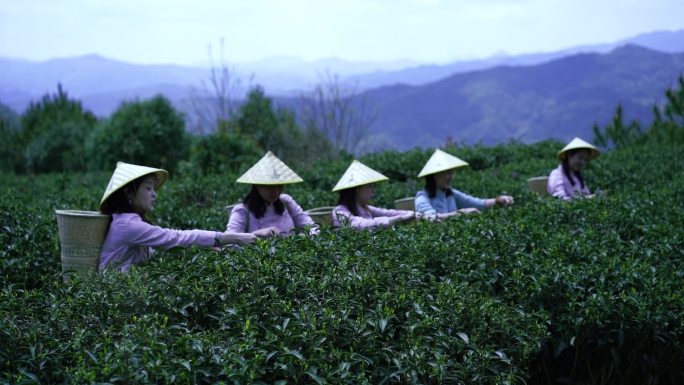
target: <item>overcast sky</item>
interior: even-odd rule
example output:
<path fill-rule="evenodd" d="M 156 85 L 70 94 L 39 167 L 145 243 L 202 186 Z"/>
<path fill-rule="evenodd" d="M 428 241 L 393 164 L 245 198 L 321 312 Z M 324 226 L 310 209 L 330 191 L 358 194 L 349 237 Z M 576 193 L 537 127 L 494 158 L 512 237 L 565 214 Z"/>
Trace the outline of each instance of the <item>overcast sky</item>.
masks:
<path fill-rule="evenodd" d="M 391 61 L 403 59 L 425 62 L 444 62 L 459 59 L 484 57 L 503 51 L 512 54 L 551 51 L 578 45 L 609 42 L 651 31 L 684 29 L 684 0 L 341 0 L 136 0 L 0 0 L 0 56 L 38 60 L 95 53 L 112 58 L 137 63 L 161 63 L 194 64 L 207 60 L 207 45 L 217 46 L 223 36 L 228 61 L 236 63 L 283 55 L 299 57 L 308 60 L 331 57 L 357 61 Z"/>

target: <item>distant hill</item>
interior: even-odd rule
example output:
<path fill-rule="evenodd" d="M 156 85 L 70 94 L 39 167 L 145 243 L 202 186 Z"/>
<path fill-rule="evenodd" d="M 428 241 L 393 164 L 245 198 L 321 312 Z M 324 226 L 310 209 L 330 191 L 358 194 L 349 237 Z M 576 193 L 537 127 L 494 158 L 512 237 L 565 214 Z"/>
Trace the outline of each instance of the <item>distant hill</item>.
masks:
<path fill-rule="evenodd" d="M 466 61 L 460 61 L 443 65 L 427 65 L 417 66 L 396 71 L 377 71 L 372 73 L 353 76 L 348 77 L 348 81 L 355 82 L 361 87 L 367 89 L 387 85 L 405 84 L 410 85 L 420 85 L 439 80 L 451 75 L 507 65 L 531 65 L 540 64 L 565 57 L 582 53 L 606 53 L 618 47 L 630 44 L 638 45 L 643 47 L 668 53 L 684 53 L 684 30 L 678 31 L 660 31 L 643 34 L 611 43 L 574 47 L 558 51 L 546 53 L 537 53 L 512 56 L 501 54 L 485 59 Z"/>
<path fill-rule="evenodd" d="M 399 85 L 368 90 L 364 95 L 374 100 L 380 114 L 372 129 L 373 133 L 379 140 L 391 143 L 397 148 L 404 149 L 416 146 L 434 146 L 443 144 L 448 136 L 457 142 L 474 143 L 499 143 L 513 139 L 529 142 L 550 138 L 566 140 L 578 135 L 590 140 L 594 137 L 590 130 L 595 122 L 602 124 L 609 122 L 619 102 L 624 106 L 626 117 L 649 121 L 652 116 L 652 104 L 663 102 L 665 89 L 676 84 L 678 76 L 684 72 L 684 54 L 668 54 L 628 44 L 607 54 L 580 54 L 533 66 L 506 66 L 451 76 L 436 82 L 420 86 Z"/>
<path fill-rule="evenodd" d="M 35 62 L 12 59 L 0 58 L 0 87 L 5 88 L 15 88 L 27 93 L 41 95 L 48 91 L 55 91 L 57 83 L 62 83 L 66 90 L 75 94 L 84 95 L 110 92 L 142 87 L 147 87 L 158 84 L 169 84 L 186 85 L 195 84 L 206 76 L 206 70 L 172 65 L 138 65 L 105 58 L 97 55 L 88 55 L 79 57 L 54 59 L 42 62 Z"/>
<path fill-rule="evenodd" d="M 36 100 L 48 92 L 55 92 L 58 82 L 63 85 L 68 94 L 82 101 L 84 105 L 98 115 L 109 115 L 122 101 L 142 98 L 161 93 L 177 102 L 190 96 L 192 86 L 198 91 L 203 89 L 202 82 L 209 83 L 210 68 L 187 67 L 172 65 L 139 65 L 114 60 L 97 55 L 87 55 L 79 57 L 54 59 L 42 62 L 36 62 L 0 57 L 0 101 L 20 112 L 24 110 L 32 100 Z M 351 62 L 332 58 L 309 62 L 295 58 L 273 58 L 272 62 L 266 60 L 229 66 L 245 87 L 254 84 L 262 84 L 270 95 L 288 95 L 310 87 L 315 83 L 320 75 L 330 68 L 332 73 L 341 76 L 373 71 L 379 68 L 396 69 L 417 64 L 408 61 L 381 63 Z"/>
<path fill-rule="evenodd" d="M 631 45 L 612 50 L 616 43 L 575 48 L 557 52 L 517 56 L 500 55 L 486 60 L 454 63 L 448 66 L 426 66 L 395 72 L 375 72 L 373 76 L 386 76 L 380 83 L 407 83 L 368 89 L 364 94 L 375 101 L 379 116 L 372 129 L 372 147 L 409 148 L 415 146 L 433 146 L 442 144 L 448 136 L 459 142 L 497 143 L 515 139 L 527 142 L 550 138 L 566 140 L 577 134 L 591 140 L 591 127 L 596 122 L 603 124 L 609 121 L 616 106 L 622 102 L 627 117 L 649 121 L 652 105 L 662 101 L 665 89 L 673 84 L 684 69 L 682 56 L 684 51 L 684 31 L 656 32 L 625 39 L 654 49 Z M 108 116 L 124 101 L 164 94 L 193 122 L 193 111 L 189 100 L 193 86 L 201 100 L 210 100 L 211 96 L 201 92 L 201 81 L 208 81 L 209 69 L 168 65 L 137 65 L 91 55 L 38 62 L 0 58 L 0 102 L 21 114 L 31 100 L 37 100 L 47 92 L 55 92 L 58 83 L 62 84 L 69 95 L 82 101 L 84 106 L 100 116 Z M 297 98 L 287 98 L 310 86 L 311 73 L 302 71 L 307 65 L 295 58 L 281 58 L 270 66 L 265 62 L 251 64 L 262 71 L 251 82 L 263 85 L 268 95 L 278 96 L 278 102 L 296 109 Z M 352 73 L 373 67 L 373 63 L 357 63 L 326 59 L 308 63 L 309 68 L 330 64 Z M 250 83 L 249 76 L 242 75 L 243 82 Z M 403 65 L 397 62 L 384 64 L 396 66 Z M 601 53 L 576 53 L 594 50 Z"/>
<path fill-rule="evenodd" d="M 38 99 L 47 92 L 54 92 L 59 82 L 70 95 L 82 101 L 85 106 L 101 117 L 109 115 L 122 101 L 145 97 L 161 92 L 167 94 L 178 106 L 189 105 L 185 100 L 190 96 L 190 88 L 201 89 L 201 81 L 208 82 L 209 70 L 205 67 L 190 67 L 171 65 L 138 65 L 105 58 L 97 55 L 54 59 L 42 62 L 35 62 L 0 57 L 0 101 L 20 113 L 28 106 L 29 102 Z M 416 62 L 402 61 L 379 63 L 355 62 L 331 58 L 309 61 L 291 57 L 280 57 L 248 63 L 239 63 L 233 68 L 244 85 L 260 83 L 271 96 L 290 96 L 310 87 L 317 81 L 318 75 L 329 69 L 330 73 L 338 74 L 344 82 L 357 82 L 365 89 L 388 85 L 401 84 L 420 85 L 436 81 L 452 75 L 504 65 L 527 65 L 538 64 L 584 52 L 608 52 L 616 46 L 631 42 L 665 52 L 684 52 L 684 30 L 675 32 L 663 31 L 640 35 L 617 43 L 572 48 L 556 52 L 515 56 L 501 55 L 483 60 L 461 61 L 442 66 L 438 65 L 416 66 Z"/>

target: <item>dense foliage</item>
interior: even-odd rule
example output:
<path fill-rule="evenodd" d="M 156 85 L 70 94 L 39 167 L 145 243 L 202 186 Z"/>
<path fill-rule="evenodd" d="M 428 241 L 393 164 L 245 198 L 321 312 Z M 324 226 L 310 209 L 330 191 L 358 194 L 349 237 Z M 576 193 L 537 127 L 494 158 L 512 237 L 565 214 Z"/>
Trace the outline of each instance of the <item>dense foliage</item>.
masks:
<path fill-rule="evenodd" d="M 109 170 L 118 160 L 164 168 L 173 173 L 178 167 L 191 174 L 208 174 L 234 171 L 251 162 L 269 150 L 295 164 L 302 164 L 315 160 L 335 158 L 338 154 L 322 131 L 314 127 L 303 129 L 298 126 L 294 113 L 286 108 L 275 108 L 272 100 L 261 87 L 255 85 L 234 115 L 216 122 L 217 129 L 207 135 L 193 136 L 186 134 L 184 118 L 164 95 L 158 95 L 150 99 L 125 102 L 108 118 L 98 120 L 91 112 L 84 109 L 79 101 L 71 98 L 60 85 L 56 94 L 47 94 L 39 101 L 32 103 L 20 119 L 11 109 L 0 102 L 0 171 L 33 174 L 66 171 Z"/>
<path fill-rule="evenodd" d="M 461 217 L 439 224 L 420 222 L 377 231 L 325 230 L 315 238 L 295 236 L 219 252 L 195 248 L 160 251 L 153 260 L 125 274 L 107 272 L 87 280 L 63 282 L 54 209 L 95 209 L 117 159 L 174 168 L 187 149 L 180 118 L 164 98 L 125 104 L 90 135 L 91 156 L 110 171 L 19 176 L 9 172 L 0 176 L 0 384 L 56 383 L 498 383 L 680 384 L 684 382 L 684 238 L 682 133 L 684 129 L 684 80 L 679 80 L 680 89 L 667 91 L 665 105 L 655 107 L 654 124 L 645 129 L 637 121 L 624 125 L 620 107 L 610 125 L 595 130 L 599 144 L 613 149 L 595 160 L 584 175 L 590 186 L 609 191 L 604 198 L 566 202 L 535 196 L 526 188 L 527 177 L 547 174 L 556 164 L 555 156 L 562 143 L 512 144 L 494 147 L 451 147 L 447 150 L 470 162 L 470 169 L 456 173 L 455 187 L 482 198 L 505 192 L 516 197 L 516 206 L 489 210 L 482 215 Z M 248 187 L 233 182 L 268 145 L 299 138 L 291 115 L 273 111 L 270 100 L 257 88 L 237 118 L 212 135 L 195 141 L 190 158 L 161 190 L 153 220 L 163 227 L 225 229 L 225 205 L 238 202 Z M 82 138 L 92 118 L 60 89 L 56 96 L 47 96 L 24 115 L 19 131 L 6 111 L 0 124 L 3 133 L 35 145 L 34 171 L 49 171 L 77 164 L 76 154 L 59 150 L 66 141 Z M 392 178 L 378 186 L 375 203 L 384 207 L 423 188 L 416 176 L 432 151 L 418 149 L 402 153 L 384 152 L 365 156 L 362 161 Z M 298 164 L 295 170 L 307 181 L 287 189 L 304 208 L 333 205 L 337 196 L 329 192 L 352 158 Z M 154 154 L 155 147 L 164 145 L 174 151 Z M 52 141 L 46 140 L 53 134 L 65 135 Z"/>
<path fill-rule="evenodd" d="M 24 149 L 25 166 L 27 171 L 32 172 L 79 171 L 85 170 L 86 160 L 84 153 L 84 142 L 95 126 L 97 119 L 92 113 L 84 109 L 79 101 L 70 99 L 60 84 L 56 94 L 47 94 L 39 101 L 31 103 L 26 112 L 22 115 L 21 122 L 22 127 L 19 136 L 20 143 Z"/>
<path fill-rule="evenodd" d="M 182 168 L 185 173 L 198 173 L 207 174 L 229 172 L 237 172 L 254 163 L 267 151 L 271 151 L 283 159 L 287 159 L 290 164 L 298 165 L 335 155 L 329 142 L 319 130 L 303 130 L 296 124 L 294 114 L 286 109 L 276 109 L 271 98 L 265 95 L 264 90 L 257 86 L 248 93 L 247 98 L 237 111 L 233 119 L 219 122 L 217 130 L 205 136 L 195 138 L 188 161 L 183 164 Z"/>
<path fill-rule="evenodd" d="M 24 162 L 23 161 L 22 147 L 19 143 L 20 124 L 18 115 L 9 107 L 0 102 L 0 138 L 3 138 L 0 141 L 0 170 L 5 171 L 21 171 Z"/>
<path fill-rule="evenodd" d="M 671 384 L 684 382 L 684 239 L 680 236 L 684 220 L 681 142 L 644 141 L 606 153 L 593 162 L 584 176 L 591 186 L 609 190 L 605 198 L 564 203 L 536 196 L 526 190 L 526 177 L 546 174 L 556 165 L 555 154 L 562 143 L 449 149 L 474 166 L 456 175 L 455 186 L 478 197 L 506 193 L 516 196 L 516 205 L 442 223 L 415 223 L 378 231 L 325 230 L 316 238 L 294 236 L 221 253 L 195 248 L 163 251 L 152 261 L 125 274 L 108 272 L 90 280 L 64 283 L 60 272 L 59 243 L 53 209 L 58 208 L 95 209 L 110 173 L 54 174 L 31 178 L 4 174 L 5 186 L 0 193 L 0 332 L 0 382 L 9 383 L 440 383 L 586 383 Z M 247 188 L 234 183 L 238 171 L 206 176 L 176 176 L 163 187 L 153 221 L 165 227 L 223 229 L 227 221 L 223 206 L 239 199 Z M 413 195 L 422 185 L 415 177 L 431 151 L 416 150 L 404 153 L 378 153 L 361 160 L 393 178 L 379 185 L 375 204 L 389 207 L 396 198 Z M 333 204 L 336 197 L 329 190 L 348 164 L 348 158 L 295 170 L 307 181 L 287 189 L 305 208 Z"/>
<path fill-rule="evenodd" d="M 665 92 L 666 102 L 661 106 L 656 104 L 653 108 L 654 122 L 645 130 L 637 119 L 627 123 L 624 122 L 624 114 L 622 105 L 618 106 L 611 122 L 601 129 L 596 123 L 593 127 L 594 140 L 596 144 L 605 148 L 612 147 L 622 147 L 646 141 L 679 142 L 684 142 L 684 130 L 680 129 L 684 126 L 684 75 L 680 75 L 677 82 L 678 88 L 670 88 Z"/>
<path fill-rule="evenodd" d="M 185 126 L 182 115 L 174 109 L 169 100 L 162 96 L 157 96 L 149 100 L 123 103 L 119 109 L 107 120 L 103 121 L 89 138 L 88 150 L 92 168 L 97 169 L 105 169 L 114 167 L 119 159 L 130 163 L 150 165 L 161 167 L 173 172 L 179 162 L 186 157 L 189 150 L 189 144 L 186 139 Z"/>

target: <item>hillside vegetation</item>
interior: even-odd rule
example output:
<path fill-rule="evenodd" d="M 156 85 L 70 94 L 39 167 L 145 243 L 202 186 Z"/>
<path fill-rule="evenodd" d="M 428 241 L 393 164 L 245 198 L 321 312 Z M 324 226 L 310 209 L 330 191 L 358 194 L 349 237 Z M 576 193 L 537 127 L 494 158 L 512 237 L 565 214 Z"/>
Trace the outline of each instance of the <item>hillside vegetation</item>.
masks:
<path fill-rule="evenodd" d="M 644 128 L 637 122 L 623 122 L 620 108 L 609 125 L 595 128 L 596 142 L 608 149 L 584 173 L 590 187 L 608 191 L 604 198 L 563 202 L 527 192 L 526 178 L 546 174 L 555 166 L 560 142 L 446 148 L 472 165 L 456 174 L 454 186 L 475 196 L 514 195 L 517 204 L 435 224 L 423 222 L 372 231 L 323 229 L 318 237 L 293 236 L 220 252 L 195 248 L 159 251 L 152 260 L 125 274 L 109 271 L 89 279 L 64 282 L 54 209 L 95 210 L 112 171 L 33 174 L 0 173 L 0 384 L 104 383 L 117 384 L 273 384 L 298 383 L 399 384 L 477 383 L 482 384 L 684 384 L 684 205 L 680 204 L 684 191 L 684 78 L 679 78 L 679 88 L 666 91 L 667 104 L 654 110 L 653 124 Z M 221 145 L 246 146 L 244 132 L 225 132 L 195 151 L 234 163 L 213 169 L 198 167 L 197 159 L 183 162 L 161 190 L 152 221 L 164 227 L 224 230 L 227 221 L 224 205 L 236 203 L 248 188 L 234 182 L 248 161 L 232 159 Z M 375 204 L 390 208 L 395 199 L 413 195 L 423 186 L 415 176 L 431 154 L 429 150 L 377 153 L 360 159 L 392 179 L 379 184 Z M 66 123 L 61 127 L 82 133 L 89 116 L 61 92 L 21 118 L 32 134 L 29 149 L 67 161 L 58 148 L 66 142 L 48 141 L 51 127 L 40 115 Z M 332 187 L 352 159 L 343 155 L 339 159 L 297 163 L 296 170 L 306 182 L 288 187 L 288 192 L 305 208 L 335 204 Z M 168 103 L 155 100 L 122 107 L 121 121 L 145 120 L 152 133 L 159 127 L 150 116 Z M 243 114 L 243 118 L 268 117 L 277 122 L 267 100 L 255 94 L 255 110 L 272 113 Z M 12 139 L 16 129 L 3 120 L 3 135 Z M 61 106 L 73 115 L 59 114 Z"/>
<path fill-rule="evenodd" d="M 605 198 L 564 203 L 534 196 L 526 190 L 525 178 L 545 174 L 555 166 L 554 156 L 561 143 L 451 149 L 472 164 L 472 169 L 457 174 L 455 186 L 481 197 L 505 192 L 516 196 L 516 205 L 438 224 L 418 223 L 377 231 L 325 230 L 316 238 L 294 236 L 221 253 L 193 248 L 160 252 L 153 261 L 124 274 L 108 272 L 86 281 L 62 282 L 54 208 L 94 209 L 109 178 L 109 173 L 57 174 L 34 177 L 3 175 L 4 186 L 0 194 L 0 315 L 0 377 L 4 383 L 382 383 L 681 383 L 684 379 L 684 302 L 683 207 L 684 179 L 681 143 L 646 141 L 603 154 L 585 174 L 591 187 L 609 190 Z M 233 182 L 237 174 L 176 177 L 163 186 L 154 220 L 162 226 L 223 229 L 227 221 L 222 207 L 237 200 L 246 190 Z M 391 207 L 393 199 L 413 194 L 421 185 L 414 177 L 430 154 L 419 150 L 406 153 L 381 153 L 362 159 L 394 179 L 379 186 L 376 204 Z M 287 190 L 306 208 L 333 203 L 335 196 L 328 191 L 346 165 L 344 160 L 320 165 L 299 172 L 307 182 Z"/>
<path fill-rule="evenodd" d="M 368 91 L 365 96 L 374 101 L 380 113 L 373 127 L 373 133 L 384 137 L 399 149 L 409 149 L 417 144 L 423 146 L 441 146 L 450 136 L 455 142 L 471 144 L 481 142 L 485 144 L 504 143 L 512 139 L 528 143 L 550 138 L 569 142 L 574 136 L 590 137 L 592 124 L 604 125 L 610 120 L 611 111 L 620 103 L 629 119 L 637 119 L 646 125 L 650 124 L 652 106 L 666 101 L 661 97 L 661 90 L 673 86 L 674 80 L 684 73 L 684 54 L 668 54 L 636 46 L 624 46 L 606 54 L 587 53 L 565 57 L 547 63 L 529 66 L 504 66 L 478 71 L 453 75 L 425 85 L 383 87 Z"/>

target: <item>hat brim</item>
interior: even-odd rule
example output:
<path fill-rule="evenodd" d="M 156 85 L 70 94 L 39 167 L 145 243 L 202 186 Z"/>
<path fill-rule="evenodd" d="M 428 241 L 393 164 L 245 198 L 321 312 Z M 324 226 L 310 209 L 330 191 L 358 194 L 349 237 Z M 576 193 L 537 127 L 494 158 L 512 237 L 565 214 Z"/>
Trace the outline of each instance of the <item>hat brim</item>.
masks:
<path fill-rule="evenodd" d="M 259 185 L 271 186 L 282 185 L 286 185 L 300 183 L 304 181 L 302 179 L 298 180 L 286 181 L 278 181 L 274 182 L 270 181 L 266 182 L 262 182 L 249 180 L 237 179 L 236 183 L 246 184 Z"/>
<path fill-rule="evenodd" d="M 595 160 L 598 156 L 599 158 L 600 153 L 597 149 L 588 147 L 575 147 L 577 148 L 572 148 L 563 150 L 558 153 L 557 158 L 557 159 L 562 161 L 566 159 L 567 157 L 568 152 L 576 150 L 582 150 L 582 149 L 590 151 L 589 160 Z"/>
<path fill-rule="evenodd" d="M 332 192 L 340 191 L 349 189 L 361 186 L 375 183 L 388 180 L 390 178 L 384 177 L 386 178 L 377 178 L 379 179 L 365 181 L 349 185 L 337 186 L 333 188 Z"/>
<path fill-rule="evenodd" d="M 421 172 L 418 176 L 419 178 L 427 176 L 436 174 L 444 171 L 460 169 L 468 166 L 468 164 L 464 164 L 466 165 L 461 165 L 452 167 L 448 167 L 440 168 L 423 172 Z"/>
<path fill-rule="evenodd" d="M 162 169 L 155 171 L 151 171 L 147 173 L 137 176 L 129 178 L 125 180 L 117 188 L 112 190 L 102 198 L 99 207 L 101 212 L 110 197 L 115 193 L 133 181 L 138 179 L 147 177 L 154 174 L 158 177 L 155 183 L 155 190 L 157 190 L 163 186 L 168 179 L 169 175 L 167 171 Z"/>

